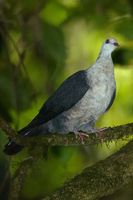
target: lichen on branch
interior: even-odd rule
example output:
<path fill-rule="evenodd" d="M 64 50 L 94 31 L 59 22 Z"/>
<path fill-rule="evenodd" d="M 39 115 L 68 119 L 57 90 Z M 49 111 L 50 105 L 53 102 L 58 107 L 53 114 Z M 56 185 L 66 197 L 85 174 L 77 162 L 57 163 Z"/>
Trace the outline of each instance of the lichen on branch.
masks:
<path fill-rule="evenodd" d="M 67 134 L 57 134 L 59 133 L 51 134 L 47 134 L 41 135 L 38 133 L 37 132 L 37 136 L 27 137 L 29 136 L 25 137 L 21 136 L 14 131 L 4 120 L 0 118 L 0 127 L 8 136 L 19 144 L 28 147 L 30 146 L 31 149 L 32 146 L 35 147 L 35 145 L 41 146 L 40 145 L 44 146 L 45 145 L 54 146 L 59 145 L 57 146 L 63 145 L 64 146 L 83 145 L 98 144 L 102 142 L 109 142 L 114 140 L 123 139 L 128 139 L 129 136 L 133 136 L 133 123 L 125 124 L 127 125 L 122 125 L 114 127 L 109 127 L 103 131 L 102 138 L 100 138 L 98 133 L 88 133 L 89 137 L 88 138 L 86 137 L 83 144 L 80 142 L 82 141 L 75 138 L 75 134 L 71 133 Z"/>
<path fill-rule="evenodd" d="M 46 197 L 45 200 L 65 200 L 69 199 L 76 200 L 74 199 L 81 200 L 81 199 L 88 200 L 93 200 L 111 194 L 125 185 L 132 181 L 133 181 L 133 140 L 131 140 L 133 135 L 133 123 L 125 124 L 127 125 L 122 125 L 111 128 L 110 127 L 105 130 L 101 140 L 97 133 L 93 134 L 89 134 L 89 136 L 84 142 L 84 144 L 82 144 L 80 140 L 76 140 L 75 135 L 73 134 L 65 134 L 67 135 L 59 134 L 47 134 L 39 136 L 29 137 L 23 137 L 16 134 L 16 133 L 4 120 L 0 119 L 0 128 L 12 139 L 23 146 L 28 147 L 31 151 L 37 151 L 38 148 L 42 150 L 49 146 L 62 145 L 80 145 L 98 144 L 102 142 L 109 142 L 114 140 L 123 139 L 127 138 L 128 142 L 130 139 L 130 142 L 117 152 L 104 160 L 97 163 L 90 167 L 88 167 L 79 175 L 74 178 L 68 182 L 59 190 L 50 196 Z M 25 161 L 20 164 L 20 168 L 18 169 L 15 177 L 13 180 L 11 188 L 15 195 L 11 195 L 12 199 L 17 199 L 21 191 L 21 187 L 23 183 L 22 177 L 26 176 L 29 167 L 35 158 Z"/>
<path fill-rule="evenodd" d="M 68 182 L 59 190 L 50 196 L 49 196 L 43 199 L 45 200 L 69 200 L 67 199 L 76 200 L 82 200 L 80 199 L 87 200 L 93 200 L 98 199 L 101 197 L 106 196 L 113 193 L 124 186 L 133 181 L 133 140 L 123 147 L 117 152 L 104 160 L 97 163 L 90 167 L 88 167 L 79 175 L 78 175 L 74 178 Z"/>

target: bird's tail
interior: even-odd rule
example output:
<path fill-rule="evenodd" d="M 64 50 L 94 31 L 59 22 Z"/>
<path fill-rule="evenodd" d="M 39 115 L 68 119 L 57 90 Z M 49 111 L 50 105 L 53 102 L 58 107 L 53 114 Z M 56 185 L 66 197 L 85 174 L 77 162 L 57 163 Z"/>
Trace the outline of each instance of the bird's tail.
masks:
<path fill-rule="evenodd" d="M 16 143 L 12 140 L 9 139 L 9 142 L 5 145 L 4 152 L 5 153 L 8 155 L 12 155 L 16 154 L 22 150 L 23 148 L 24 147 Z"/>

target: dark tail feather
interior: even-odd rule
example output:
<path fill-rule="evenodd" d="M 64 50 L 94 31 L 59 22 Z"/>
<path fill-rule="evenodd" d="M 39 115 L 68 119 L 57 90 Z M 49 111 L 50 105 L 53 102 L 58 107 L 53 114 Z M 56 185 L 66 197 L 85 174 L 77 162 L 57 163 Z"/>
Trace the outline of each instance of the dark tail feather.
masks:
<path fill-rule="evenodd" d="M 14 142 L 13 140 L 9 140 L 9 142 L 5 145 L 5 149 L 3 150 L 5 154 L 6 153 L 8 155 L 12 155 L 16 154 L 22 150 L 23 148 L 24 147 Z"/>

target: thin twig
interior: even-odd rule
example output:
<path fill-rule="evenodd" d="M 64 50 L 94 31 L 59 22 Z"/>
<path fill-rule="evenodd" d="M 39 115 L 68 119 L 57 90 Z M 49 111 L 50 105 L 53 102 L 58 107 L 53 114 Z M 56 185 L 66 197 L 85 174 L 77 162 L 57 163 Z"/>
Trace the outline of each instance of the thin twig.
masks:
<path fill-rule="evenodd" d="M 20 167 L 17 170 L 13 178 L 11 183 L 10 194 L 10 200 L 16 200 L 20 199 L 21 194 L 23 185 L 24 185 L 25 178 L 28 174 L 28 173 L 31 168 L 32 162 L 33 164 L 33 159 L 31 158 L 26 160 L 25 159 L 22 163 L 21 161 Z"/>
<path fill-rule="evenodd" d="M 15 130 L 10 127 L 12 126 L 8 126 L 10 125 L 6 122 L 5 123 L 5 119 L 4 121 L 0 116 L 0 127 L 5 133 L 8 137 L 12 138 L 16 138 L 16 131 Z"/>

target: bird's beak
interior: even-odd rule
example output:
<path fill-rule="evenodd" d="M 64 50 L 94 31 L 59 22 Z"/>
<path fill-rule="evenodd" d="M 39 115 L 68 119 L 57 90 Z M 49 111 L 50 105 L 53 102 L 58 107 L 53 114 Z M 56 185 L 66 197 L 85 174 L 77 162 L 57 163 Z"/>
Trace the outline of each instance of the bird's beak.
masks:
<path fill-rule="evenodd" d="M 119 47 L 120 46 L 119 43 L 115 42 L 114 41 L 114 46 Z"/>

